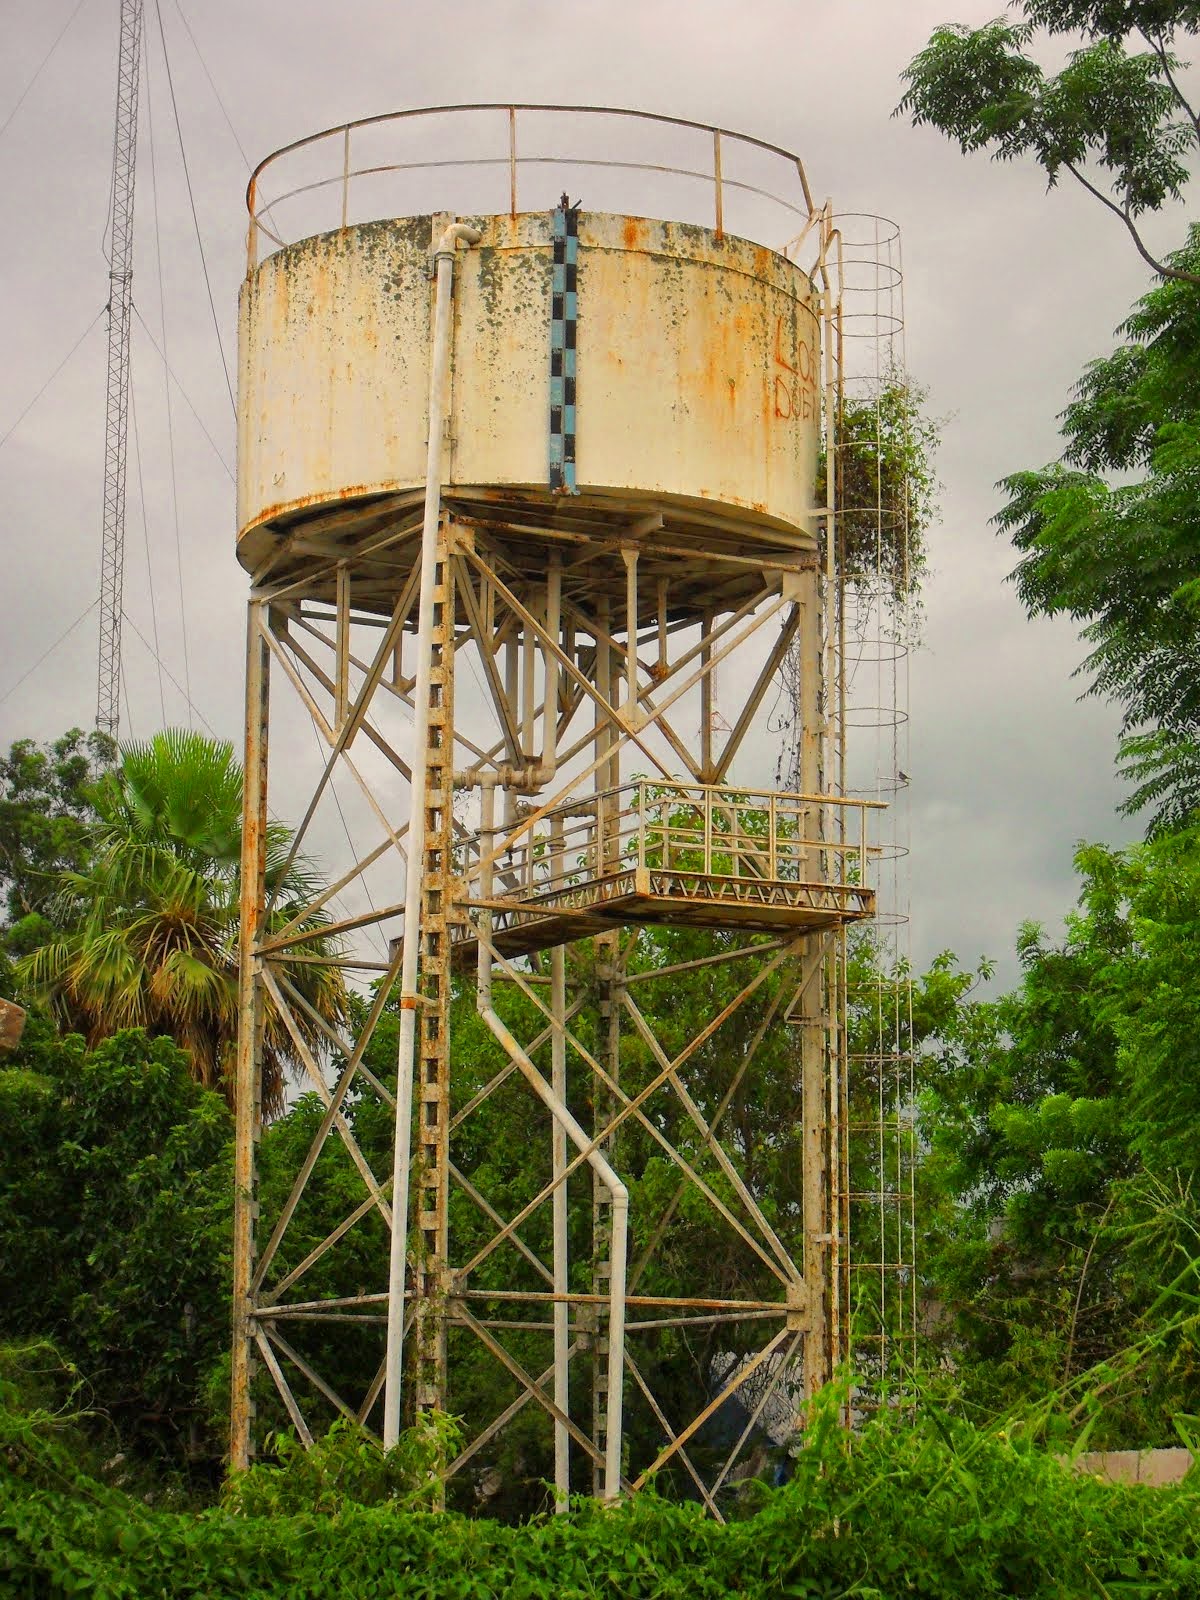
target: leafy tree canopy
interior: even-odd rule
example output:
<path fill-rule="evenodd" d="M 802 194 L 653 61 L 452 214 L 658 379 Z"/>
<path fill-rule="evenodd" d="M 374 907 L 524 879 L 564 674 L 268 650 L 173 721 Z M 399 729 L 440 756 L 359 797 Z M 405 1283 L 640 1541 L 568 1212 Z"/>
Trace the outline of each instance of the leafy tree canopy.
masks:
<path fill-rule="evenodd" d="M 66 870 L 81 870 L 90 856 L 90 824 L 95 820 L 94 799 L 99 780 L 116 758 L 116 746 L 107 735 L 73 729 L 54 742 L 42 746 L 30 739 L 17 740 L 0 762 L 0 919 L 5 925 L 1 936 L 7 949 L 20 954 L 46 938 L 51 930 L 52 903 L 60 889 L 59 875 Z"/>
<path fill-rule="evenodd" d="M 1111 355 L 1089 364 L 1061 421 L 1066 444 L 1063 461 L 1042 470 L 1015 473 L 1002 482 L 1008 498 L 996 521 L 1023 554 L 1013 577 L 1030 614 L 1065 614 L 1081 622 L 1091 650 L 1082 667 L 1091 675 L 1090 690 L 1123 706 L 1122 767 L 1133 784 L 1126 811 L 1151 810 L 1153 828 L 1179 826 L 1200 804 L 1200 678 L 1195 671 L 1200 638 L 1200 501 L 1196 494 L 1200 473 L 1200 299 L 1190 282 L 1165 281 L 1145 296 L 1120 330 L 1125 339 Z M 1200 229 L 1193 229 L 1187 246 L 1170 259 L 1200 273 Z"/>
<path fill-rule="evenodd" d="M 989 149 L 997 160 L 1032 158 L 1042 166 L 1052 187 L 1067 173 L 1122 221 L 1140 255 L 1162 277 L 1200 284 L 1195 263 L 1157 258 L 1148 248 L 1137 220 L 1181 198 L 1200 139 L 1200 120 L 1182 89 L 1182 64 L 1173 51 L 1177 35 L 1193 35 L 1200 26 L 1200 6 L 1175 0 L 1019 0 L 1016 19 L 1001 18 L 975 29 L 957 23 L 939 28 L 903 74 L 908 88 L 897 110 L 954 138 L 964 152 Z M 1086 41 L 1057 74 L 1046 73 L 1033 54 L 1039 32 L 1051 35 L 1082 35 Z"/>
<path fill-rule="evenodd" d="M 1137 220 L 1181 198 L 1200 143 L 1200 119 L 1187 98 L 1176 43 L 1200 32 L 1200 6 L 1180 0 L 1020 0 L 1016 14 L 974 29 L 955 24 L 938 29 L 904 74 L 908 89 L 898 109 L 954 138 L 965 152 L 989 148 L 996 159 L 1032 158 L 1041 164 L 1052 186 L 1067 172 L 1122 219 L 1140 253 L 1161 278 L 1118 330 L 1121 342 L 1111 355 L 1091 362 L 1060 419 L 1066 448 L 1059 462 L 1040 470 L 1016 472 L 1002 482 L 1007 501 L 995 521 L 1022 553 L 1014 578 L 1029 614 L 1067 614 L 1083 626 L 1091 691 L 1115 701 L 1124 710 L 1119 760 L 1130 789 L 1125 810 L 1149 813 L 1152 831 L 1185 825 L 1200 805 L 1200 682 L 1194 669 L 1200 637 L 1200 571 L 1196 562 L 1200 432 L 1197 373 L 1200 362 L 1200 231 L 1193 227 L 1182 247 L 1161 257 L 1149 253 Z M 1033 53 L 1046 39 L 1066 35 L 1085 40 L 1057 75 L 1046 73 Z"/>
<path fill-rule="evenodd" d="M 59 1040 L 44 1017 L 31 1016 L 20 1050 L 0 1063 L 0 1257 L 5 1282 L 0 1304 L 0 1338 L 50 1337 L 84 1376 L 83 1400 L 103 1423 L 109 1442 L 183 1466 L 222 1455 L 207 1426 L 205 1387 L 227 1341 L 232 1124 L 223 1102 L 193 1082 L 186 1057 L 166 1038 L 151 1040 L 143 1033 L 120 1033 L 89 1053 L 78 1036 Z"/>
<path fill-rule="evenodd" d="M 1173 1444 L 1176 1415 L 1200 1410 L 1200 1343 L 1193 1314 L 1200 1241 L 1200 1163 L 1194 1134 L 1200 1118 L 1200 833 L 1191 830 L 1122 852 L 1095 845 L 1080 849 L 1081 903 L 1057 943 L 1032 924 L 1021 935 L 1022 980 L 1016 990 L 998 1000 L 969 1003 L 946 1015 L 940 1039 L 925 1059 L 922 1117 L 929 1153 L 922 1175 L 921 1212 L 928 1228 L 923 1266 L 935 1301 L 938 1338 L 953 1355 L 959 1388 L 967 1403 L 991 1413 L 1053 1393 L 1083 1370 L 1131 1359 L 1108 1395 L 1095 1442 L 1119 1445 Z"/>
<path fill-rule="evenodd" d="M 49 1001 L 61 1023 L 82 1032 L 91 1044 L 132 1026 L 169 1036 L 188 1052 L 197 1080 L 231 1094 L 231 1067 L 237 1032 L 238 946 L 242 773 L 231 746 L 189 731 L 167 730 L 146 743 L 122 746 L 120 762 L 90 793 L 97 820 L 88 833 L 89 854 L 82 865 L 59 872 L 55 912 L 63 931 L 32 950 L 18 965 L 18 974 L 34 995 Z M 316 875 L 293 853 L 291 830 L 273 823 L 267 835 L 267 883 L 276 900 L 268 925 L 277 930 L 296 920 L 299 930 L 319 929 L 329 918 L 304 909 L 320 892 Z M 268 1006 L 264 1050 L 264 1107 L 269 1113 L 280 1109 L 286 1075 L 299 1071 L 306 1053 L 319 1052 L 322 1036 L 318 1022 L 303 1014 L 293 1035 L 276 1008 Z M 285 978 L 323 1020 L 335 1024 L 343 1015 L 346 994 L 336 969 L 293 963 Z M 318 935 L 309 951 L 327 947 Z"/>

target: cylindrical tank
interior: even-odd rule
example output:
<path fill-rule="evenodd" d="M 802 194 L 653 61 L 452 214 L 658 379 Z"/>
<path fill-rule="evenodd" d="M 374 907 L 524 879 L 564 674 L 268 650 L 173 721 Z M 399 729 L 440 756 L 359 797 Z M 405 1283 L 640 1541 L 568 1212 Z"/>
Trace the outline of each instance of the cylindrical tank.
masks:
<path fill-rule="evenodd" d="M 811 551 L 819 426 L 819 348 L 816 295 L 807 274 L 773 250 L 699 226 L 615 214 L 579 212 L 577 282 L 577 501 L 618 522 L 658 511 L 671 516 L 702 558 L 708 528 L 736 528 L 750 550 Z M 442 214 L 366 223 L 307 238 L 276 251 L 250 273 L 242 290 L 239 333 L 238 537 L 240 560 L 253 570 L 282 531 L 299 520 L 355 505 L 420 488 L 424 481 L 431 328 L 430 251 L 449 219 Z M 566 499 L 548 487 L 553 212 L 472 217 L 482 242 L 459 256 L 456 278 L 445 490 L 545 516 Z"/>

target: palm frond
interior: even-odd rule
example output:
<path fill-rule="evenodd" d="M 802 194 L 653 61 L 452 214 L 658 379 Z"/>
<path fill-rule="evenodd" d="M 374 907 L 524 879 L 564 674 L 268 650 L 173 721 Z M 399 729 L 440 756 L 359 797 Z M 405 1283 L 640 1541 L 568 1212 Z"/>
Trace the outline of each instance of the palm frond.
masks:
<path fill-rule="evenodd" d="M 122 746 L 120 767 L 106 776 L 99 801 L 94 857 L 85 869 L 62 874 L 60 892 L 73 931 L 21 962 L 20 979 L 93 1042 L 120 1028 L 139 1026 L 172 1037 L 189 1054 L 196 1079 L 231 1096 L 238 1023 L 239 946 L 238 941 L 242 774 L 231 745 L 182 730 L 167 730 L 146 741 Z M 280 823 L 267 830 L 268 880 L 280 896 L 269 923 L 276 931 L 297 916 L 304 931 L 316 931 L 330 920 L 324 909 L 301 915 L 323 889 L 317 869 L 300 856 L 284 871 L 294 834 Z M 303 1071 L 302 1055 L 274 1007 L 266 1002 L 262 1097 L 268 1116 L 283 1108 L 285 1076 Z M 345 1018 L 348 997 L 337 969 L 283 962 L 283 968 L 315 1013 L 334 1026 Z M 327 1044 L 319 1026 L 302 1014 L 297 1019 L 301 1039 L 319 1061 Z M 335 939 L 309 941 L 305 953 L 334 953 Z"/>

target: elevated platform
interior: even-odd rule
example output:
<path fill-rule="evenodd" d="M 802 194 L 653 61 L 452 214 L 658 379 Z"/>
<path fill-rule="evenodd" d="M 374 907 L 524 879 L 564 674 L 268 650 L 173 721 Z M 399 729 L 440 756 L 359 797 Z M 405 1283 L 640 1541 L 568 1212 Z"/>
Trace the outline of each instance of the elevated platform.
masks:
<path fill-rule="evenodd" d="M 510 959 L 628 926 L 645 925 L 783 935 L 827 930 L 874 915 L 875 893 L 865 880 L 868 861 L 864 803 L 833 797 L 745 791 L 705 786 L 640 782 L 550 811 L 498 838 L 488 851 L 477 835 L 467 848 L 474 864 L 457 903 L 462 916 L 454 931 L 453 960 L 461 968 L 475 958 L 481 928 L 500 954 Z"/>

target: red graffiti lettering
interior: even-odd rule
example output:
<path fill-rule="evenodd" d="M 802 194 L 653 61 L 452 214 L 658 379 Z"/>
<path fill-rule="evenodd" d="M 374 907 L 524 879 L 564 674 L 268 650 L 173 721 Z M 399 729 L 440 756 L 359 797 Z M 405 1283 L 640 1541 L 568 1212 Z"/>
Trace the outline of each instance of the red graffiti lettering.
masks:
<path fill-rule="evenodd" d="M 774 355 L 775 363 L 789 372 L 795 373 L 797 369 L 786 360 L 783 353 L 783 326 L 784 320 L 783 315 L 777 316 Z"/>

